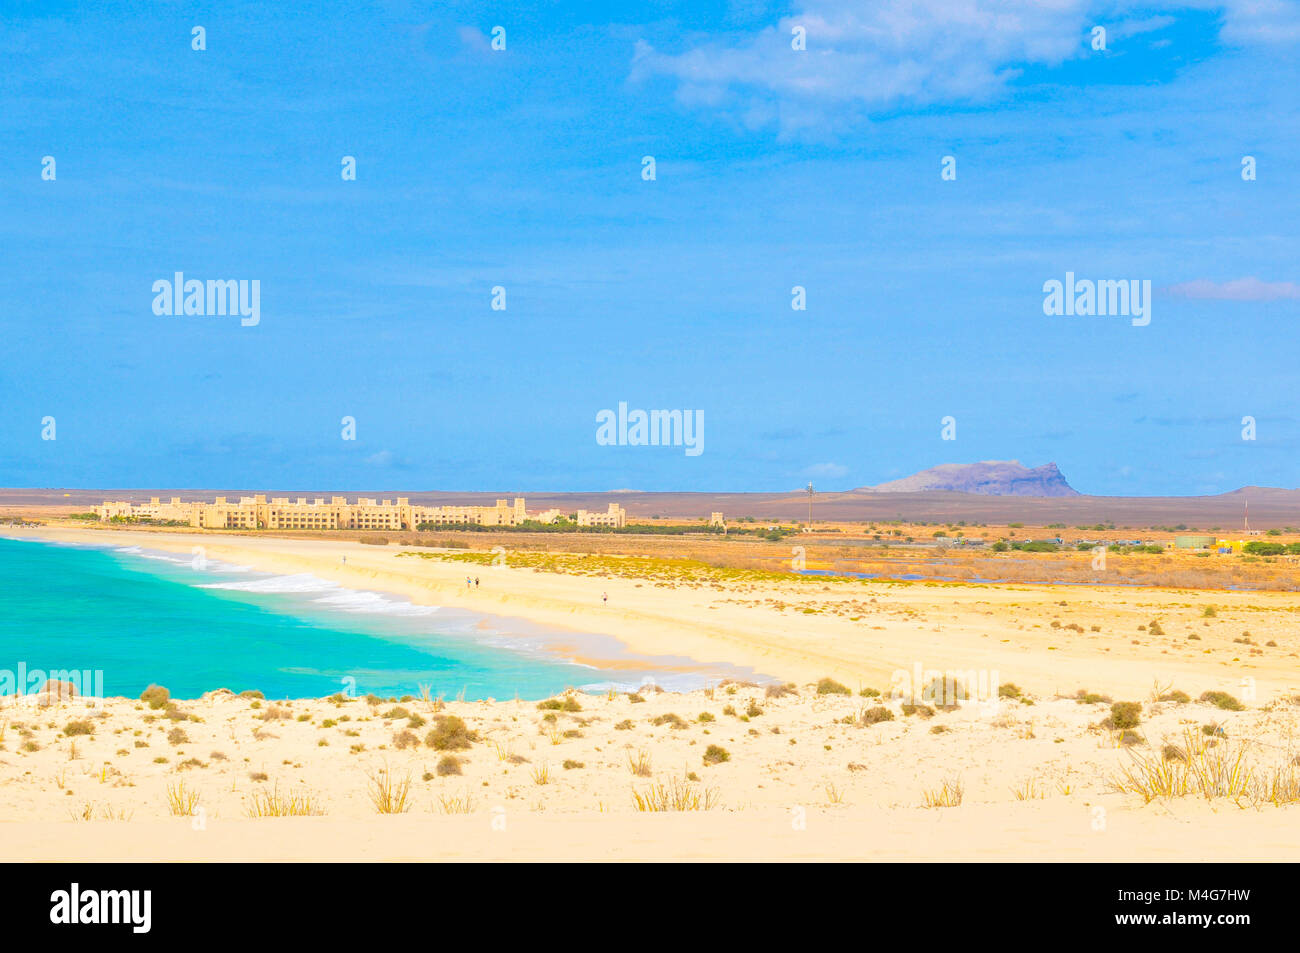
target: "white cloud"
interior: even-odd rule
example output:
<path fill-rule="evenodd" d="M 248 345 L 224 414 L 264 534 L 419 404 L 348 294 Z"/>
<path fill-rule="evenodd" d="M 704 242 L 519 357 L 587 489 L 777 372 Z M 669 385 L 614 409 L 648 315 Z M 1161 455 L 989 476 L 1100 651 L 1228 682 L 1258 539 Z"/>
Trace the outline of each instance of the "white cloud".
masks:
<path fill-rule="evenodd" d="M 1073 58 L 1091 55 L 1090 30 L 1094 25 L 1106 25 L 1111 43 L 1169 27 L 1176 18 L 1156 11 L 1178 12 L 1193 7 L 1220 13 L 1223 41 L 1231 43 L 1291 42 L 1300 39 L 1300 5 L 1292 0 L 1158 0 L 1152 3 L 1081 0 L 807 0 L 801 11 L 750 35 L 707 41 L 679 53 L 664 53 L 644 43 L 637 43 L 630 76 L 635 81 L 661 75 L 677 80 L 677 97 L 684 105 L 728 112 L 744 125 L 753 128 L 777 125 L 784 136 L 853 120 L 866 111 L 940 103 L 980 102 L 996 96 L 1027 65 L 1055 66 Z M 797 52 L 790 47 L 794 27 L 805 28 L 807 49 Z"/>
<path fill-rule="evenodd" d="M 1246 301 L 1257 302 L 1300 299 L 1300 286 L 1292 282 L 1265 282 L 1255 277 L 1246 277 L 1219 283 L 1206 279 L 1199 279 L 1171 286 L 1168 290 L 1171 294 L 1188 299 Z"/>
<path fill-rule="evenodd" d="M 849 470 L 847 466 L 834 463 L 821 463 L 807 467 L 802 473 L 809 477 L 834 478 L 841 478 L 848 474 Z"/>

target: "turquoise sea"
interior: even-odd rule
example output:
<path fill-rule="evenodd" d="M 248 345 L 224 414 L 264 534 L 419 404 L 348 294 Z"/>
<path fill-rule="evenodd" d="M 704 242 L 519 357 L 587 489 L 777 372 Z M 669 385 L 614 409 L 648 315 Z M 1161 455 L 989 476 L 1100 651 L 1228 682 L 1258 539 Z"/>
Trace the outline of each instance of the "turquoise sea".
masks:
<path fill-rule="evenodd" d="M 0 671 L 102 670 L 104 696 L 137 696 L 150 682 L 165 685 L 176 698 L 191 698 L 217 688 L 261 690 L 268 698 L 319 697 L 341 691 L 388 696 L 418 693 L 423 684 L 448 697 L 541 699 L 569 687 L 603 688 L 612 683 L 603 671 L 564 660 L 545 649 L 547 632 L 524 622 L 411 603 L 391 595 L 347 589 L 309 575 L 279 576 L 225 564 L 136 548 L 89 547 L 0 538 Z M 665 674 L 648 661 L 644 670 L 621 668 L 613 684 L 629 689 L 649 675 L 666 688 L 692 688 L 707 682 L 705 672 Z"/>

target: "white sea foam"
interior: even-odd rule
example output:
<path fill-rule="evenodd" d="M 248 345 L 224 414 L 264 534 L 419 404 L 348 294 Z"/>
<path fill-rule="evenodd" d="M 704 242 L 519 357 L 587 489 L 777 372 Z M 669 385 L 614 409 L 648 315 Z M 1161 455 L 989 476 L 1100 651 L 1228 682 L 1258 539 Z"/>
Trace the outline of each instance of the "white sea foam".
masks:
<path fill-rule="evenodd" d="M 234 582 L 229 581 L 201 584 L 198 588 L 249 592 L 256 593 L 301 593 L 326 592 L 339 589 L 338 585 L 308 573 L 299 574 L 281 575 L 257 580 Z"/>
<path fill-rule="evenodd" d="M 316 604 L 325 605 L 339 611 L 409 616 L 427 616 L 437 612 L 437 607 L 417 604 L 388 598 L 376 592 L 342 589 L 337 592 L 315 599 Z"/>
<path fill-rule="evenodd" d="M 427 616 L 439 611 L 437 606 L 418 605 L 404 600 L 391 598 L 373 591 L 348 589 L 308 573 L 302 573 L 245 581 L 227 581 L 201 584 L 198 588 L 266 594 L 304 594 L 325 593 L 320 597 L 312 600 L 314 604 L 326 607 L 333 611 L 415 617 Z"/>
<path fill-rule="evenodd" d="M 133 550 L 121 549 L 115 551 L 135 555 L 141 558 L 170 563 L 174 565 L 180 565 L 184 566 L 191 565 L 194 557 L 180 556 L 172 554 L 152 552 L 145 552 L 137 548 Z"/>

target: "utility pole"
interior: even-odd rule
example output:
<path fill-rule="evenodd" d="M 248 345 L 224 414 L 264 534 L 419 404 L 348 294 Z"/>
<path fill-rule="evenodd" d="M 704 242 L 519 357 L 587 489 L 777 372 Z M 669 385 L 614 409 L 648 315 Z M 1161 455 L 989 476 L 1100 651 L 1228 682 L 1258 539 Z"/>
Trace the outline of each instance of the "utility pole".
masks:
<path fill-rule="evenodd" d="M 808 510 L 807 531 L 811 531 L 811 510 L 813 498 L 815 494 L 815 490 L 813 484 L 809 482 L 806 489 L 808 500 Z"/>

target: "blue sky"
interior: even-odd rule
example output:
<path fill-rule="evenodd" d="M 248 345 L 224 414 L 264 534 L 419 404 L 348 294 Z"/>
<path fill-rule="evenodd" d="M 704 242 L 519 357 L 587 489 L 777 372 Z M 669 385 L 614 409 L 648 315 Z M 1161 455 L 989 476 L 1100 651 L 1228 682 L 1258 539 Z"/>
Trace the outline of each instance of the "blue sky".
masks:
<path fill-rule="evenodd" d="M 287 14 L 256 4 L 8 4 L 0 16 L 0 225 L 6 359 L 0 363 L 0 485 L 493 490 L 786 490 L 812 480 L 827 491 L 881 482 L 939 463 L 999 459 L 1057 463 L 1079 491 L 1111 495 L 1217 493 L 1248 484 L 1297 486 L 1300 276 L 1297 272 L 1300 4 L 1285 2 L 1086 3 L 1081 0 L 810 0 L 806 3 L 322 4 Z M 1043 283 L 1070 271 L 1082 278 L 1151 280 L 1152 321 L 1043 314 Z M 618 406 L 703 410 L 705 451 L 596 444 L 596 413 Z M 262 319 L 154 315 L 152 284 L 179 271 L 191 278 L 260 280 Z M 942 156 L 956 156 L 957 180 L 940 180 Z M 792 286 L 807 288 L 807 311 L 791 310 Z M 942 441 L 940 419 L 957 418 L 957 440 Z M 1256 157 L 1257 180 L 1242 181 L 1242 156 Z M 1107 27 L 1107 50 L 1091 49 L 1093 26 Z M 356 441 L 341 440 L 343 416 L 356 418 Z M 355 182 L 339 175 L 345 155 L 357 159 Z M 206 50 L 190 49 L 193 26 L 206 29 Z M 791 50 L 793 27 L 806 29 L 807 50 Z M 656 180 L 641 179 L 644 155 L 656 157 Z M 506 28 L 506 50 L 489 47 L 495 25 Z M 489 307 L 496 285 L 506 288 L 507 310 Z M 56 418 L 56 440 L 41 440 L 44 417 Z M 1257 439 L 1241 439 L 1246 415 L 1256 418 Z M 43 156 L 55 157 L 56 179 L 42 179 Z"/>

